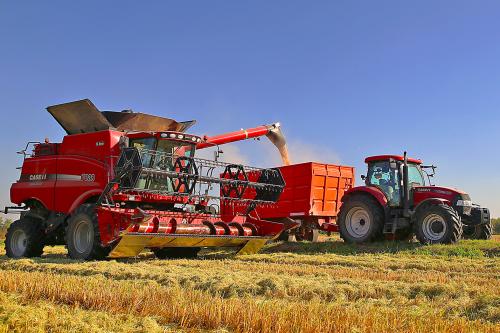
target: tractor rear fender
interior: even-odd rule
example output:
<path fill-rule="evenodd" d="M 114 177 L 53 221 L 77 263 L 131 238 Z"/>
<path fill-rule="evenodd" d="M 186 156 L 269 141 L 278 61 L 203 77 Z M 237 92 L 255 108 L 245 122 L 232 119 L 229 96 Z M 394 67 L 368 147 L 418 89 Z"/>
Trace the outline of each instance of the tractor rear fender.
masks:
<path fill-rule="evenodd" d="M 356 187 L 352 188 L 345 192 L 345 193 L 341 200 L 343 202 L 345 202 L 348 197 L 354 194 L 355 194 L 361 193 L 369 195 L 375 199 L 384 209 L 388 206 L 388 203 L 387 198 L 381 190 L 376 187 L 370 186 L 358 186 L 360 187 Z"/>

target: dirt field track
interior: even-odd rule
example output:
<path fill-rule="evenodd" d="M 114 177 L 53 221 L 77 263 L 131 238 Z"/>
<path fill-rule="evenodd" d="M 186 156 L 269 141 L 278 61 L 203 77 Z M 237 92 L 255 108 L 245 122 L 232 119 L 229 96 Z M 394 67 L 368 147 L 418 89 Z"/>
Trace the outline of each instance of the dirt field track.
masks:
<path fill-rule="evenodd" d="M 490 241 L 463 241 L 453 246 L 421 246 L 417 244 L 385 243 L 366 246 L 348 246 L 336 238 L 324 238 L 322 243 L 278 243 L 268 246 L 261 254 L 237 257 L 225 252 L 202 252 L 199 260 L 157 260 L 147 253 L 135 260 L 80 262 L 66 259 L 64 247 L 46 248 L 46 254 L 40 259 L 8 260 L 2 251 L 0 262 L 0 331 L 37 332 L 178 332 L 183 331 L 226 332 L 500 332 L 500 238 Z"/>

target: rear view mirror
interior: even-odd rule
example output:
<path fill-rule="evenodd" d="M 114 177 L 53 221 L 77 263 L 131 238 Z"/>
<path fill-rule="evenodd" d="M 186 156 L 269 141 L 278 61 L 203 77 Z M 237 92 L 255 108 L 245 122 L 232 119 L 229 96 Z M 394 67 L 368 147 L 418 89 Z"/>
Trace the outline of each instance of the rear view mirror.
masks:
<path fill-rule="evenodd" d="M 394 160 L 390 161 L 390 168 L 393 169 L 397 169 L 398 167 L 396 161 L 392 161 Z"/>

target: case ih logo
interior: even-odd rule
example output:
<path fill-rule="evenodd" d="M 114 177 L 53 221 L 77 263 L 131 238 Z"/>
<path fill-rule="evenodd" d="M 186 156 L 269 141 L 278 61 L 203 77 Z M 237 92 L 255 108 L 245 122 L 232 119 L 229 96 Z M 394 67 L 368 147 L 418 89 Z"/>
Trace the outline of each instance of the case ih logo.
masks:
<path fill-rule="evenodd" d="M 31 174 L 33 175 L 29 175 L 29 180 L 32 181 L 37 181 L 46 180 L 47 178 L 47 174 Z"/>
<path fill-rule="evenodd" d="M 418 192 L 430 192 L 442 194 L 447 195 L 451 195 L 452 193 L 452 192 L 444 190 L 437 189 L 421 188 L 416 188 L 418 189 L 414 189 Z"/>

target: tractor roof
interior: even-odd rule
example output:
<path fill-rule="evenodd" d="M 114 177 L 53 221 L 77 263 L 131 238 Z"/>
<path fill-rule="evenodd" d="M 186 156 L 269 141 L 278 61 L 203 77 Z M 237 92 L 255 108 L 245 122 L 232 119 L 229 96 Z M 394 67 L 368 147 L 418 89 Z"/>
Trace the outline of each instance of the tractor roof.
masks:
<path fill-rule="evenodd" d="M 373 162 L 378 161 L 382 161 L 391 159 L 399 161 L 403 161 L 405 157 L 398 155 L 378 155 L 376 156 L 372 156 L 368 157 L 365 159 L 365 163 Z M 412 158 L 408 158 L 408 162 L 411 163 L 421 164 L 422 162 L 421 160 Z"/>
<path fill-rule="evenodd" d="M 178 122 L 172 119 L 128 111 L 117 112 L 113 111 L 99 111 L 95 105 L 88 99 L 87 99 L 46 107 L 48 111 L 52 115 L 68 134 L 73 134 L 94 132 L 103 130 L 112 129 L 126 132 L 133 131 L 147 131 L 158 132 L 167 131 L 184 132 L 196 122 L 194 121 Z"/>

